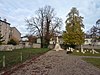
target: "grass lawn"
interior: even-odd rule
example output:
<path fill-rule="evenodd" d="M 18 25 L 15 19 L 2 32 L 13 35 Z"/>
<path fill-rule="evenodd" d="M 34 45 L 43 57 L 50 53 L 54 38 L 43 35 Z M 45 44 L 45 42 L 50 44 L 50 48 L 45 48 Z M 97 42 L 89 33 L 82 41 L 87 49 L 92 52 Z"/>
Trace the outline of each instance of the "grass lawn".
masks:
<path fill-rule="evenodd" d="M 83 58 L 83 60 L 84 60 L 89 63 L 90 63 L 99 68 L 100 68 L 100 58 Z"/>
<path fill-rule="evenodd" d="M 26 60 L 31 58 L 34 57 L 38 56 L 48 51 L 50 49 L 44 48 L 37 49 L 39 48 L 35 49 L 31 48 L 23 48 L 25 49 L 20 49 L 12 51 L 0 51 L 0 70 L 5 69 L 6 68 L 10 68 L 15 65 L 19 63 L 26 61 Z M 5 59 L 6 65 L 5 63 L 6 67 L 4 68 L 3 67 L 2 65 L 3 61 L 2 59 L 3 57 L 4 54 L 6 58 Z M 22 56 L 22 62 L 21 60 L 21 54 Z"/>
<path fill-rule="evenodd" d="M 97 67 L 100 68 L 100 58 L 84 58 L 82 59 L 87 62 L 92 64 Z M 89 52 L 87 52 L 83 54 L 84 53 L 74 51 L 72 54 L 74 55 L 83 56 L 99 56 L 100 57 L 100 49 L 97 49 L 99 50 L 95 50 L 99 52 L 98 54 L 94 53 L 96 54 L 93 54 Z"/>
<path fill-rule="evenodd" d="M 71 54 L 81 56 L 100 56 L 100 48 L 99 50 L 95 50 L 99 52 L 97 55 L 97 53 L 93 54 L 89 52 L 87 52 L 83 54 L 82 52 L 77 52 L 75 51 Z"/>

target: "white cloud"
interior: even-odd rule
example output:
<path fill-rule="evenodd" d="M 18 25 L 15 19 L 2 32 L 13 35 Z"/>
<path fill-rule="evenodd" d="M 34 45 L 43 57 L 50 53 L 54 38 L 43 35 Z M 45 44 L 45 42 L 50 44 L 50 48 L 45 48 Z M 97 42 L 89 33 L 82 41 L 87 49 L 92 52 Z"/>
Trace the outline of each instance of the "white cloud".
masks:
<path fill-rule="evenodd" d="M 12 23 L 11 24 L 11 26 L 13 26 L 17 27 L 19 31 L 23 34 L 27 33 L 26 31 L 25 20 L 24 22 L 25 17 L 35 16 L 33 15 L 35 15 L 34 11 L 38 10 L 39 7 L 43 7 L 45 5 L 51 5 L 54 9 L 55 7 L 55 10 L 57 14 L 57 16 L 62 18 L 64 23 L 63 30 L 65 29 L 65 23 L 66 17 L 68 13 L 72 7 L 76 7 L 80 12 L 80 16 L 81 14 L 84 18 L 84 24 L 86 29 L 84 30 L 88 30 L 90 26 L 91 27 L 95 24 L 96 20 L 100 18 L 100 0 L 0 0 L 0 17 L 5 18 L 7 18 L 8 22 Z"/>

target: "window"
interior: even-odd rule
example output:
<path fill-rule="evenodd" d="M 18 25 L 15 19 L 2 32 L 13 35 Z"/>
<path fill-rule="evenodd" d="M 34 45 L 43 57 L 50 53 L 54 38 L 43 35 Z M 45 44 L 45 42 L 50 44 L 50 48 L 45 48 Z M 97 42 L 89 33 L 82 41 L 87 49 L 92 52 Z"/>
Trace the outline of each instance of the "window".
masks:
<path fill-rule="evenodd" d="M 86 43 L 88 43 L 88 40 L 85 40 Z"/>

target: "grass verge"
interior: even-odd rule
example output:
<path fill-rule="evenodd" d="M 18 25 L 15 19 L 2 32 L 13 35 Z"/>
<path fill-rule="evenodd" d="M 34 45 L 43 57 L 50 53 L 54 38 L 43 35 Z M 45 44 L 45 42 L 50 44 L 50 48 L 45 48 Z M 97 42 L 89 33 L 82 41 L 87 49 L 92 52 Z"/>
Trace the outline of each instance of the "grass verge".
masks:
<path fill-rule="evenodd" d="M 99 68 L 100 68 L 100 58 L 83 58 L 83 60 L 84 60 L 89 63 L 90 63 Z"/>
<path fill-rule="evenodd" d="M 32 58 L 40 55 L 50 50 L 46 48 L 34 48 L 36 49 L 30 48 L 23 48 L 25 49 L 21 49 L 10 51 L 0 51 L 0 71 L 3 70 L 5 70 L 7 68 L 8 69 L 15 65 L 16 65 L 25 61 Z M 3 67 L 3 57 L 5 54 L 5 67 Z"/>

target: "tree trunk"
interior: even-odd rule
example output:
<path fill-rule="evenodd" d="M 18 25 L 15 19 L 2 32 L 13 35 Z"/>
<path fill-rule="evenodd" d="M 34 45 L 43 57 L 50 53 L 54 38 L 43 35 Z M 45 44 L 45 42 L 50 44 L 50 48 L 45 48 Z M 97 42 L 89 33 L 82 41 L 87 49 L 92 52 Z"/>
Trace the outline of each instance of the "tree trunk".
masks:
<path fill-rule="evenodd" d="M 43 48 L 43 37 L 41 37 L 41 48 Z"/>

